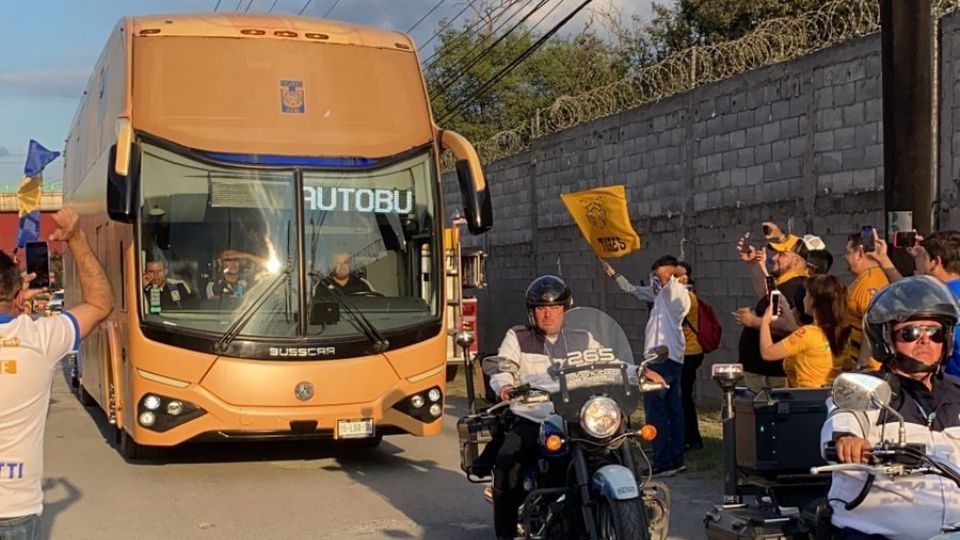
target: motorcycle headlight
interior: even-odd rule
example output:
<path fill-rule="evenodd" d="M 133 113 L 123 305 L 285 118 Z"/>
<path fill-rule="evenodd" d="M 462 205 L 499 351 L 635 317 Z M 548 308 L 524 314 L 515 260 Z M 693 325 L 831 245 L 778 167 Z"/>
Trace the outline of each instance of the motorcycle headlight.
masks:
<path fill-rule="evenodd" d="M 601 439 L 608 438 L 617 432 L 621 423 L 621 413 L 619 405 L 613 400 L 607 397 L 600 396 L 589 399 L 580 410 L 580 423 L 585 432 L 591 436 Z"/>

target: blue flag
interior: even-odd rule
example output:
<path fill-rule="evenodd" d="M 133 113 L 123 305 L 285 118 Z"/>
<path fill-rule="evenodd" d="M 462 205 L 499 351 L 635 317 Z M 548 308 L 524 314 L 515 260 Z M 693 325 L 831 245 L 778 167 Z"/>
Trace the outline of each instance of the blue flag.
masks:
<path fill-rule="evenodd" d="M 24 248 L 27 242 L 35 242 L 39 240 L 40 218 L 40 211 L 37 210 L 20 217 L 18 224 L 17 248 Z"/>
<path fill-rule="evenodd" d="M 47 165 L 60 156 L 60 152 L 48 150 L 36 141 L 31 139 L 29 143 L 29 148 L 24 169 L 25 176 L 30 177 L 37 176 Z"/>
<path fill-rule="evenodd" d="M 60 156 L 60 152 L 50 151 L 36 141 L 31 139 L 24 169 L 25 176 L 22 180 L 17 192 L 17 197 L 19 216 L 17 243 L 17 248 L 23 248 L 27 242 L 34 242 L 39 239 L 40 219 L 40 202 L 42 191 L 42 171 L 47 165 Z"/>

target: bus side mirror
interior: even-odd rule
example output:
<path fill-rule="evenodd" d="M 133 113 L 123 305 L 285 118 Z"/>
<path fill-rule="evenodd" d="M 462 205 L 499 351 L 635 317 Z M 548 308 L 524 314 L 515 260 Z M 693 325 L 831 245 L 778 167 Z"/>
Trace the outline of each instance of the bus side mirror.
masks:
<path fill-rule="evenodd" d="M 136 216 L 136 190 L 139 171 L 139 160 L 140 156 L 139 147 L 133 140 L 133 131 L 129 120 L 125 118 L 119 118 L 116 125 L 117 137 L 117 143 L 111 146 L 107 168 L 107 208 L 109 217 L 114 220 L 125 223 L 134 223 Z"/>
<path fill-rule="evenodd" d="M 492 203 L 489 187 L 485 180 L 478 156 L 474 148 L 466 138 L 452 131 L 443 131 L 441 138 L 442 147 L 453 152 L 457 159 L 456 170 L 464 202 L 464 215 L 468 228 L 472 234 L 482 234 L 493 226 Z"/>

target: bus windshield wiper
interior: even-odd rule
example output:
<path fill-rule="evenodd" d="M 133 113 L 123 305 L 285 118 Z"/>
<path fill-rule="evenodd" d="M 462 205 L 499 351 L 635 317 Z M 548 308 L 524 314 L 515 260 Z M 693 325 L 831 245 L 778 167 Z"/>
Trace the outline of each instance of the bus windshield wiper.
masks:
<path fill-rule="evenodd" d="M 276 275 L 260 295 L 247 307 L 242 312 L 226 330 L 223 335 L 216 344 L 215 349 L 221 354 L 225 352 L 229 346 L 236 338 L 249 321 L 275 290 L 285 281 L 283 278 L 290 279 L 291 273 L 288 267 Z"/>
<path fill-rule="evenodd" d="M 342 291 L 335 283 L 330 283 L 330 276 L 317 276 L 319 280 L 317 287 L 327 287 L 333 294 L 357 327 L 365 334 L 373 346 L 373 352 L 377 354 L 381 353 L 387 350 L 389 346 L 389 342 L 380 332 L 353 303 L 348 300 L 347 294 Z"/>

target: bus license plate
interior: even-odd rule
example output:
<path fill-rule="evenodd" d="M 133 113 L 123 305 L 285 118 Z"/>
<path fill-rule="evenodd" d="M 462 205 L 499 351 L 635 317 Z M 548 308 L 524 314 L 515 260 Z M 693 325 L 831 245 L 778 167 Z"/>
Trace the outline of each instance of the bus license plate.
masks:
<path fill-rule="evenodd" d="M 369 438 L 374 436 L 374 423 L 372 418 L 355 420 L 338 420 L 337 431 L 337 439 L 363 438 Z"/>

